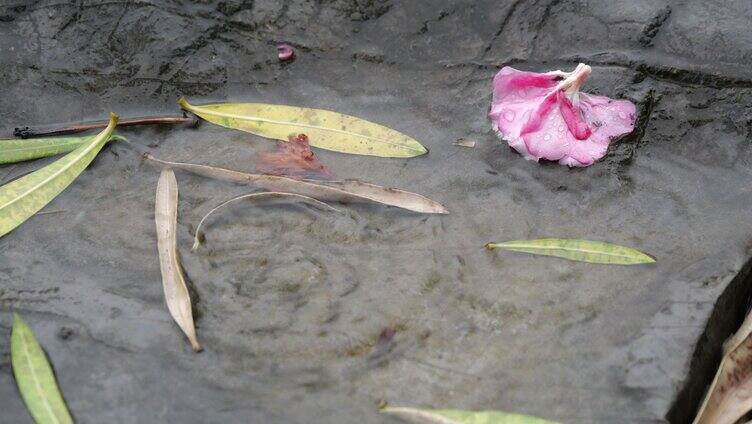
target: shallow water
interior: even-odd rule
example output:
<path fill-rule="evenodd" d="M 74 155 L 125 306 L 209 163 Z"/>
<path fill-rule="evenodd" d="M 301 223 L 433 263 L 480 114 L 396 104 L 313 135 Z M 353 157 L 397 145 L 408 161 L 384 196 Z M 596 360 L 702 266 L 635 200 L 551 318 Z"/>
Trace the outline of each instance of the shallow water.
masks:
<path fill-rule="evenodd" d="M 684 381 L 695 345 L 718 296 L 750 256 L 752 152 L 748 124 L 752 102 L 752 74 L 744 67 L 751 57 L 750 6 L 742 1 L 711 7 L 702 2 L 502 2 L 254 1 L 208 1 L 196 2 L 25 2 L 0 8 L 1 124 L 8 136 L 14 126 L 101 119 L 110 109 L 124 116 L 177 113 L 176 98 L 184 94 L 192 101 L 255 101 L 325 108 L 355 115 L 405 132 L 429 147 L 430 155 L 407 160 L 379 159 L 315 151 L 335 175 L 418 192 L 448 206 L 449 216 L 424 216 L 374 205 L 337 205 L 342 214 L 320 212 L 307 207 L 234 205 L 209 221 L 204 246 L 191 253 L 194 225 L 215 205 L 248 189 L 179 172 L 179 244 L 185 270 L 195 294 L 198 335 L 206 350 L 196 356 L 163 305 L 153 213 L 158 168 L 140 159 L 144 148 L 161 158 L 252 171 L 255 152 L 273 147 L 268 140 L 204 123 L 199 130 L 160 128 L 121 131 L 131 142 L 109 144 L 82 176 L 44 210 L 61 212 L 34 217 L 0 241 L 0 325 L 9 332 L 12 310 L 22 313 L 46 348 L 73 414 L 81 422 L 175 422 L 376 423 L 397 422 L 377 414 L 377 403 L 517 411 L 574 423 L 661 422 Z M 496 139 L 486 118 L 491 78 L 504 63 L 528 70 L 572 69 L 580 59 L 594 66 L 585 90 L 637 102 L 641 120 L 637 132 L 613 147 L 604 160 L 585 170 L 526 161 Z M 605 267 L 482 249 L 486 242 L 539 237 L 587 238 L 628 245 L 658 256 L 655 267 Z M 0 404 L 9 423 L 29 420 L 12 380 L 7 339 L 0 337 Z M 278 64 L 275 44 L 287 40 L 297 49 L 295 62 Z M 3 181 L 39 166 L 42 161 L 0 168 Z M 391 343 L 377 343 L 385 327 L 397 330 Z M 478 141 L 474 149 L 452 145 L 460 136 Z"/>

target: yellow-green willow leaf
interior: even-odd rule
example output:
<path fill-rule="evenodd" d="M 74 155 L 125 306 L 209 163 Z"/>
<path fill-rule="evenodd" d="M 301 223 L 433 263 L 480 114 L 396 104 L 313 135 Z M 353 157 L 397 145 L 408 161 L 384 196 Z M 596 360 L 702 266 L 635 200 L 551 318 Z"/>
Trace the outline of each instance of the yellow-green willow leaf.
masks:
<path fill-rule="evenodd" d="M 50 164 L 34 172 L 0 187 L 0 237 L 5 235 L 40 210 L 72 183 L 90 163 L 109 139 L 117 123 L 117 115 L 111 114 L 108 126 L 100 133 L 65 156 Z"/>
<path fill-rule="evenodd" d="M 393 129 L 354 117 L 331 111 L 282 105 L 251 103 L 225 103 L 196 106 L 189 104 L 185 98 L 180 98 L 179 105 L 184 109 L 193 113 L 206 120 L 219 125 L 248 132 L 265 137 L 288 142 L 288 137 L 303 133 L 307 135 L 311 145 L 320 148 L 345 153 L 385 157 L 413 157 L 427 153 L 425 147 L 415 140 Z"/>
<path fill-rule="evenodd" d="M 19 315 L 14 313 L 14 319 L 11 336 L 11 359 L 13 371 L 17 385 L 28 410 L 37 424 L 63 424 L 74 423 L 57 385 L 53 371 L 42 349 L 32 331 Z"/>
<path fill-rule="evenodd" d="M 524 415 L 508 413 L 497 411 L 468 411 L 444 409 L 421 409 L 405 407 L 385 407 L 380 412 L 396 416 L 408 422 L 422 424 L 557 424 L 555 422 Z"/>
<path fill-rule="evenodd" d="M 0 140 L 0 164 L 7 164 L 31 160 L 70 152 L 92 140 L 95 136 L 78 136 L 76 137 L 50 137 L 23 139 L 14 139 Z M 121 137 L 112 134 L 110 140 L 120 139 Z"/>
<path fill-rule="evenodd" d="M 499 243 L 489 243 L 485 246 L 489 249 L 503 249 L 533 254 L 558 257 L 570 260 L 592 263 L 625 265 L 651 263 L 656 262 L 653 257 L 634 249 L 609 243 L 583 240 L 559 239 L 539 239 L 537 240 L 522 240 Z"/>

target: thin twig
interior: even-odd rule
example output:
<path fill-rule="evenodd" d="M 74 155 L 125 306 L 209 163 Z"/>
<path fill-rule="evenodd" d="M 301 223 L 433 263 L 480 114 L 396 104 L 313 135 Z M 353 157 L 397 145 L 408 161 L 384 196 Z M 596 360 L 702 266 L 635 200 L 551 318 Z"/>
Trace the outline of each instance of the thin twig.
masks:
<path fill-rule="evenodd" d="M 95 121 L 59 128 L 47 130 L 35 130 L 28 127 L 14 128 L 14 136 L 22 138 L 56 136 L 74 134 L 90 130 L 104 128 L 108 125 L 108 121 Z M 198 126 L 199 120 L 195 115 L 184 116 L 167 116 L 141 117 L 121 120 L 117 126 L 121 127 L 145 125 L 167 125 L 184 124 L 189 127 L 194 127 Z"/>

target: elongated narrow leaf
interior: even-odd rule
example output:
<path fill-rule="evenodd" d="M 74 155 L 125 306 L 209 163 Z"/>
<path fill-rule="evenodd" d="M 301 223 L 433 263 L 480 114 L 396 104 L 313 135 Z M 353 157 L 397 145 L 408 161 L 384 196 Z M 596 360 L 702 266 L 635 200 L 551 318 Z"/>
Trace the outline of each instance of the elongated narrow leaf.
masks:
<path fill-rule="evenodd" d="M 117 115 L 111 113 L 109 124 L 106 128 L 87 143 L 80 146 L 65 156 L 39 170 L 20 178 L 0 187 L 0 237 L 8 233 L 40 210 L 72 183 L 91 162 L 109 139 L 117 123 Z"/>
<path fill-rule="evenodd" d="M 313 198 L 296 194 L 277 192 L 264 192 L 260 193 L 250 193 L 237 196 L 221 203 L 209 211 L 200 221 L 196 228 L 194 243 L 192 249 L 194 250 L 198 248 L 200 244 L 201 229 L 206 219 L 215 212 L 228 205 L 237 201 L 244 200 L 261 200 L 280 199 L 289 201 L 306 203 L 317 207 L 321 209 L 338 212 L 339 210 L 328 205 Z"/>
<path fill-rule="evenodd" d="M 52 369 L 45 354 L 32 331 L 19 315 L 14 313 L 14 319 L 11 337 L 11 359 L 13 371 L 19 390 L 28 410 L 37 424 L 62 424 L 73 423 L 72 419 L 58 386 Z"/>
<path fill-rule="evenodd" d="M 489 249 L 502 249 L 547 256 L 553 256 L 575 261 L 604 264 L 614 264 L 625 265 L 651 263 L 655 262 L 654 258 L 637 250 L 626 247 L 608 243 L 583 240 L 555 239 L 539 239 L 537 240 L 522 240 L 499 243 L 490 243 L 485 246 Z"/>
<path fill-rule="evenodd" d="M 0 164 L 12 163 L 30 160 L 70 152 L 92 140 L 94 136 L 87 136 L 85 137 L 55 137 L 31 139 L 14 139 L 0 140 Z"/>
<path fill-rule="evenodd" d="M 226 127 L 240 130 L 276 140 L 288 141 L 288 137 L 303 133 L 307 135 L 312 146 L 334 151 L 345 153 L 385 157 L 413 157 L 427 153 L 425 147 L 415 140 L 395 130 L 351 116 L 325 110 L 270 104 L 248 103 L 225 103 L 196 106 L 189 104 L 185 98 L 180 98 L 179 103 L 182 108 L 193 113 L 210 122 Z"/>
<path fill-rule="evenodd" d="M 387 188 L 354 180 L 340 181 L 300 180 L 285 177 L 269 175 L 252 174 L 204 165 L 163 161 L 147 154 L 143 157 L 161 164 L 190 172 L 202 176 L 231 182 L 256 186 L 271 191 L 294 193 L 314 198 L 323 201 L 333 201 L 347 203 L 377 203 L 396 207 L 420 213 L 437 214 L 444 214 L 448 213 L 447 209 L 442 205 L 421 195 L 392 188 Z"/>
<path fill-rule="evenodd" d="M 173 318 L 189 339 L 194 351 L 198 352 L 202 350 L 196 335 L 193 319 L 191 301 L 179 259 L 177 248 L 177 214 L 178 192 L 177 182 L 173 171 L 168 168 L 162 171 L 159 180 L 156 194 L 155 215 L 160 263 L 166 305 Z"/>
<path fill-rule="evenodd" d="M 733 337 L 724 344 L 724 354 L 713 381 L 695 418 L 694 424 L 732 424 L 736 422 L 752 410 L 752 311 L 747 314 L 744 321 Z"/>
<path fill-rule="evenodd" d="M 408 422 L 422 424 L 556 424 L 555 422 L 519 414 L 506 413 L 497 411 L 468 411 L 444 409 L 420 409 L 405 407 L 385 407 L 380 412 L 396 416 Z"/>
<path fill-rule="evenodd" d="M 90 142 L 95 136 L 83 136 L 79 137 L 51 137 L 24 139 L 14 139 L 0 140 L 0 164 L 7 164 L 31 160 L 70 152 L 81 146 Z M 110 140 L 119 139 L 117 135 L 111 135 Z"/>

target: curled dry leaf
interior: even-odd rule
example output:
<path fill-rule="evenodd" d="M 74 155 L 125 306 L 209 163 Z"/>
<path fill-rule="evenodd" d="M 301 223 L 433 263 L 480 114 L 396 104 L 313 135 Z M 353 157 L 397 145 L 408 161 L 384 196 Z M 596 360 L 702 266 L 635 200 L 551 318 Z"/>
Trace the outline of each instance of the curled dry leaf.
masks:
<path fill-rule="evenodd" d="M 52 368 L 47 359 L 33 332 L 19 315 L 14 313 L 14 319 L 11 336 L 11 360 L 13 371 L 19 390 L 29 412 L 37 423 L 73 424 L 73 421 L 57 384 Z"/>
<path fill-rule="evenodd" d="M 83 170 L 89 165 L 109 139 L 118 121 L 118 116 L 112 113 L 107 127 L 88 142 L 81 145 L 67 155 L 48 165 L 31 173 L 0 187 L 0 238 L 24 222 L 50 202 L 78 177 Z"/>
<path fill-rule="evenodd" d="M 293 193 L 314 198 L 323 201 L 333 201 L 347 203 L 377 203 L 396 207 L 420 213 L 437 214 L 444 214 L 448 213 L 447 209 L 442 205 L 421 195 L 392 188 L 387 188 L 354 180 L 335 181 L 299 180 L 280 176 L 252 174 L 211 166 L 185 163 L 163 161 L 147 153 L 143 157 L 160 164 L 207 177 L 236 183 L 252 185 L 271 191 Z"/>
<path fill-rule="evenodd" d="M 731 424 L 735 423 L 752 410 L 752 313 L 748 313 L 741 327 L 724 346 L 724 354 L 714 379 L 698 412 L 693 423 L 698 424 Z"/>
<path fill-rule="evenodd" d="M 202 350 L 196 335 L 193 319 L 191 302 L 179 258 L 176 233 L 177 225 L 178 188 L 174 173 L 171 169 L 167 168 L 161 172 L 156 192 L 155 215 L 160 263 L 165 299 L 168 309 L 173 318 L 189 339 L 194 351 L 198 352 Z"/>
<path fill-rule="evenodd" d="M 381 412 L 396 416 L 408 422 L 420 424 L 556 424 L 555 422 L 529 416 L 518 414 L 508 413 L 497 411 L 470 411 L 443 409 L 422 409 L 406 407 L 388 407 L 381 408 Z"/>
<path fill-rule="evenodd" d="M 189 104 L 185 98 L 181 98 L 178 103 L 183 109 L 191 112 L 208 121 L 222 126 L 252 133 L 261 136 L 286 142 L 290 135 L 305 133 L 310 137 L 313 146 L 329 150 L 345 153 L 385 157 L 414 157 L 427 153 L 427 149 L 417 141 L 393 129 L 355 117 L 331 111 L 282 105 L 250 103 L 225 103 L 196 106 Z"/>
<path fill-rule="evenodd" d="M 489 243 L 485 246 L 490 250 L 499 248 L 519 252 L 558 257 L 575 261 L 603 264 L 628 265 L 634 264 L 655 263 L 655 258 L 634 249 L 609 243 L 584 240 L 554 239 L 540 239 L 538 240 L 522 240 L 499 243 Z"/>
<path fill-rule="evenodd" d="M 249 193 L 237 196 L 221 203 L 209 211 L 200 221 L 196 229 L 192 250 L 196 250 L 200 246 L 201 229 L 206 219 L 215 212 L 224 207 L 239 200 L 278 200 L 280 199 L 289 201 L 306 203 L 312 205 L 321 209 L 339 212 L 339 210 L 328 205 L 313 198 L 296 194 L 277 192 L 262 192 L 260 193 Z"/>

